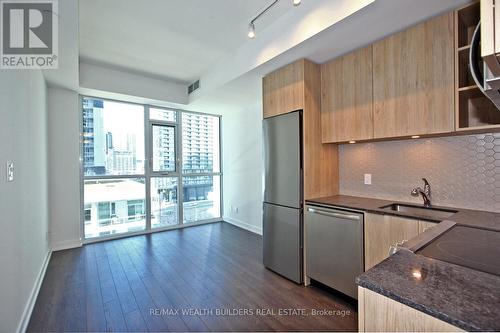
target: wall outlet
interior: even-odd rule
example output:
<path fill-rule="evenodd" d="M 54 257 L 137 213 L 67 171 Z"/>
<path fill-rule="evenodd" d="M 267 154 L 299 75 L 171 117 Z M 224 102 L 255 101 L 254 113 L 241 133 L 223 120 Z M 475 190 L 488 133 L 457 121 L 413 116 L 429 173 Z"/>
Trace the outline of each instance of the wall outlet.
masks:
<path fill-rule="evenodd" d="M 372 174 L 364 174 L 364 184 L 367 185 L 371 185 L 372 183 Z"/>
<path fill-rule="evenodd" d="M 8 162 L 7 163 L 7 182 L 13 182 L 14 180 L 14 163 L 10 161 Z"/>

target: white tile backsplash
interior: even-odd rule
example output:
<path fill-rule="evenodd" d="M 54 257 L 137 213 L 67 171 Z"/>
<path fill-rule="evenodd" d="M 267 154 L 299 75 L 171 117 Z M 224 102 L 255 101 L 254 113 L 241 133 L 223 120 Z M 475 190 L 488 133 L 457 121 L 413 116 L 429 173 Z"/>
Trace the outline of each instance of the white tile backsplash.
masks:
<path fill-rule="evenodd" d="M 342 194 L 421 203 L 423 199 L 410 196 L 412 188 L 423 185 L 421 178 L 426 177 L 431 184 L 433 204 L 439 205 L 500 212 L 500 133 L 489 134 L 380 142 L 343 145 L 339 147 L 340 159 L 340 190 Z M 372 185 L 364 185 L 364 174 L 372 174 Z"/>

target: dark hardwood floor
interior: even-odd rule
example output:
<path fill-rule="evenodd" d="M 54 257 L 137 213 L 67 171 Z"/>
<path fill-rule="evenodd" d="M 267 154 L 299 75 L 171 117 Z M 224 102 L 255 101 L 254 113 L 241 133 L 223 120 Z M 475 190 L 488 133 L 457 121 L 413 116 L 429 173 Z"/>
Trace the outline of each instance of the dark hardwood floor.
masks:
<path fill-rule="evenodd" d="M 262 264 L 262 237 L 225 223 L 224 222 L 86 245 L 81 248 L 53 253 L 28 328 L 29 332 L 94 331 L 352 331 L 357 329 L 357 313 L 354 306 L 321 288 L 299 286 L 264 268 Z M 284 313 L 288 309 L 303 309 L 303 313 Z M 315 310 L 328 310 L 332 312 L 315 314 Z"/>

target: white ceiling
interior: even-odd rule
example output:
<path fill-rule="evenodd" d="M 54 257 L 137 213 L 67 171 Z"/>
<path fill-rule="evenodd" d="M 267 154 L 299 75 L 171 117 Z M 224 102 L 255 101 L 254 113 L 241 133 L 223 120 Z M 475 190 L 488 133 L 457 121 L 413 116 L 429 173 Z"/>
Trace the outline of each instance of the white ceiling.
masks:
<path fill-rule="evenodd" d="M 206 72 L 222 57 L 249 40 L 246 36 L 249 21 L 262 9 L 269 4 L 271 0 L 141 0 L 80 0 L 79 25 L 80 60 L 87 63 L 102 65 L 159 78 L 188 83 L 197 79 Z M 273 22 L 273 19 L 292 9 L 288 1 L 282 1 L 262 20 L 257 23 L 257 32 Z"/>
<path fill-rule="evenodd" d="M 261 77 L 278 68 L 301 58 L 306 58 L 318 63 L 322 63 L 374 42 L 432 17 L 464 5 L 472 0 L 376 0 L 374 3 L 358 11 L 292 48 L 257 66 L 250 71 L 245 72 L 238 76 L 196 100 L 191 100 L 190 105 L 200 110 L 214 106 L 221 108 L 225 105 L 232 107 L 252 105 L 257 101 L 261 100 Z M 212 73 L 222 73 L 224 65 L 220 64 L 212 69 Z M 207 86 L 205 76 L 201 77 L 202 90 Z"/>
<path fill-rule="evenodd" d="M 471 0 L 377 0 L 370 4 L 371 0 L 303 0 L 303 4 L 296 8 L 292 7 L 289 0 L 283 0 L 257 23 L 257 38 L 250 41 L 246 36 L 248 22 L 272 0 L 96 0 L 80 0 L 80 62 L 99 65 L 141 75 L 185 84 L 201 77 L 201 89 L 191 96 L 187 108 L 205 111 L 209 108 L 217 109 L 253 105 L 261 99 L 261 77 L 275 69 L 303 57 L 321 63 L 358 48 L 431 17 L 464 4 Z M 303 40 L 299 38 L 303 31 L 315 33 Z"/>

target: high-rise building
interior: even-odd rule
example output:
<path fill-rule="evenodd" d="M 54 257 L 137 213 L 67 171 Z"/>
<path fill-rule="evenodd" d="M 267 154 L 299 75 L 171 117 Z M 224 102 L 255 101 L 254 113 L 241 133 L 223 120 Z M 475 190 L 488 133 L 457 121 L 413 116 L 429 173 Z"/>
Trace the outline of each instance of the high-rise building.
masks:
<path fill-rule="evenodd" d="M 219 157 L 214 155 L 214 130 L 213 117 L 196 114 L 186 113 L 182 115 L 182 122 L 183 132 L 182 136 L 183 144 L 183 173 L 205 173 L 212 172 L 214 168 L 214 159 Z M 199 177 L 185 177 L 183 184 L 183 191 L 184 201 L 193 201 L 206 200 L 208 195 L 213 189 L 213 178 L 209 176 L 201 176 Z"/>
<path fill-rule="evenodd" d="M 155 126 L 153 129 L 154 132 L 153 135 L 155 142 L 153 142 L 154 147 L 157 147 L 157 149 L 153 149 L 155 156 L 152 157 L 156 160 L 155 168 L 164 171 L 172 171 L 176 169 L 175 148 L 175 141 L 176 141 L 174 129 L 172 127 L 160 126 Z"/>
<path fill-rule="evenodd" d="M 104 123 L 104 104 L 102 100 L 87 98 L 83 98 L 83 124 L 84 146 L 84 169 L 85 175 L 100 175 L 109 174 L 120 175 L 134 173 L 138 163 L 137 159 L 136 138 L 134 134 L 128 134 L 124 137 L 122 136 L 114 137 L 112 132 L 105 132 Z"/>
<path fill-rule="evenodd" d="M 106 157 L 105 138 L 103 116 L 103 100 L 85 98 L 83 101 L 83 133 L 84 165 L 84 171 L 86 175 L 98 175 L 105 174 Z"/>

